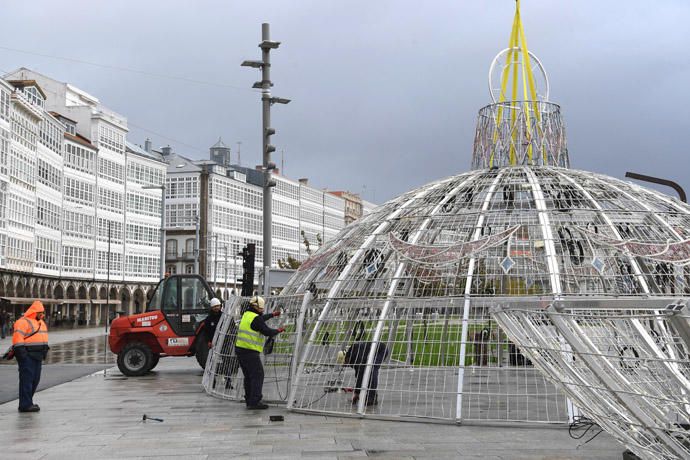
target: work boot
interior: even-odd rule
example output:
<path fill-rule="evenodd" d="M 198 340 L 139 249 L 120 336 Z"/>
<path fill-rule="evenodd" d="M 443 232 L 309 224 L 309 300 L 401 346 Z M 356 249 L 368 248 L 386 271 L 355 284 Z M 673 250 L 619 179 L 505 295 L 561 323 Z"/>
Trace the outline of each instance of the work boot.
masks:
<path fill-rule="evenodd" d="M 255 405 L 249 406 L 247 406 L 247 409 L 254 410 L 264 410 L 269 408 L 270 407 L 266 404 L 261 402 Z"/>
<path fill-rule="evenodd" d="M 36 412 L 40 411 L 40 408 L 36 405 L 31 405 L 31 406 L 24 408 L 18 408 L 18 411 L 21 412 Z"/>

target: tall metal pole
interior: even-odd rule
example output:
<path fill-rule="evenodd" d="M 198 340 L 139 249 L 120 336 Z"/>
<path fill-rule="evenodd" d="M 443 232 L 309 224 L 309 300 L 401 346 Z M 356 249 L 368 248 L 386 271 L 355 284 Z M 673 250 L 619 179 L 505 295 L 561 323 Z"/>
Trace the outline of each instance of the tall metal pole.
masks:
<path fill-rule="evenodd" d="M 200 227 L 199 216 L 198 211 L 195 215 L 195 252 L 194 250 L 195 256 L 195 271 L 194 269 L 195 274 L 199 274 L 199 239 Z"/>
<path fill-rule="evenodd" d="M 104 355 L 104 365 L 106 364 L 108 347 L 107 346 L 108 336 L 109 314 L 110 288 L 110 271 L 111 249 L 111 220 L 108 219 L 107 222 L 108 242 L 107 265 L 106 288 L 106 309 L 105 322 Z M 104 378 L 107 374 L 107 368 L 104 368 Z"/>
<path fill-rule="evenodd" d="M 270 90 L 272 83 L 270 79 L 270 50 L 279 48 L 280 42 L 270 40 L 270 27 L 269 23 L 262 23 L 262 41 L 259 45 L 262 51 L 262 61 L 245 61 L 240 65 L 261 69 L 262 75 L 261 81 L 255 83 L 252 87 L 261 89 L 262 111 L 262 155 L 263 159 L 262 168 L 264 174 L 263 189 L 263 261 L 262 265 L 263 279 L 263 289 L 264 295 L 268 295 L 270 288 L 268 277 L 269 270 L 272 264 L 272 189 L 276 184 L 270 172 L 277 167 L 271 160 L 271 153 L 277 149 L 269 142 L 276 129 L 271 128 L 270 108 L 273 103 L 285 104 L 290 103 L 289 99 L 273 97 Z"/>
<path fill-rule="evenodd" d="M 165 275 L 165 255 L 166 231 L 165 227 L 166 223 L 165 216 L 166 190 L 165 183 L 161 187 L 161 193 L 162 197 L 161 204 L 161 219 L 160 242 L 160 279 L 164 279 Z"/>
<path fill-rule="evenodd" d="M 271 264 L 272 244 L 272 200 L 271 173 L 269 166 L 271 162 L 271 152 L 268 148 L 269 144 L 269 139 L 268 130 L 271 126 L 270 118 L 271 96 L 270 89 L 271 85 L 270 76 L 270 47 L 262 47 L 262 60 L 264 65 L 262 67 L 262 91 L 263 121 L 263 167 L 265 176 L 263 190 L 263 258 L 262 271 L 264 272 L 263 283 L 263 287 L 264 295 L 268 296 L 270 287 L 267 279 L 266 267 L 270 268 Z M 270 25 L 267 23 L 262 23 L 262 42 L 270 42 Z"/>
<path fill-rule="evenodd" d="M 217 290 L 218 277 L 217 273 L 218 257 L 218 233 L 214 234 L 214 273 L 214 289 Z"/>
<path fill-rule="evenodd" d="M 224 297 L 228 295 L 227 291 L 228 285 L 228 246 L 226 243 L 224 247 L 225 253 L 224 275 Z"/>
<path fill-rule="evenodd" d="M 234 245 L 233 246 L 233 290 L 234 294 L 232 295 L 238 295 L 237 290 L 237 276 L 236 278 L 237 270 L 237 259 L 236 255 L 237 255 Z"/>

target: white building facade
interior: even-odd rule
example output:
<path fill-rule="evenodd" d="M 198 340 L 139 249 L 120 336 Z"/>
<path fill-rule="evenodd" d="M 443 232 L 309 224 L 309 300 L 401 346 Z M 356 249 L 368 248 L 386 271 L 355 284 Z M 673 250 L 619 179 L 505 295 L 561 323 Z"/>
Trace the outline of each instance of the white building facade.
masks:
<path fill-rule="evenodd" d="M 234 281 L 242 276 L 242 259 L 239 254 L 244 246 L 250 243 L 256 244 L 255 263 L 255 281 L 257 283 L 263 257 L 262 212 L 262 172 L 236 165 L 224 166 L 212 161 L 193 161 L 164 149 L 164 155 L 169 164 L 166 187 L 166 219 L 167 223 L 166 268 L 169 273 L 194 272 L 196 268 L 221 292 L 239 287 Z M 277 268 L 280 260 L 285 262 L 289 257 L 301 261 L 308 257 L 308 252 L 318 250 L 319 244 L 332 239 L 344 226 L 345 203 L 343 199 L 312 187 L 305 182 L 297 181 L 275 174 L 276 186 L 273 190 L 272 267 Z M 210 158 L 227 158 L 230 153 L 218 152 L 217 144 L 211 150 Z M 196 245 L 197 219 L 199 227 L 198 249 Z M 309 250 L 304 241 L 305 237 L 309 243 Z"/>
<path fill-rule="evenodd" d="M 6 301 L 26 297 L 40 297 L 48 302 L 52 299 L 75 299 L 75 305 L 100 304 L 106 296 L 116 304 L 123 302 L 125 312 L 144 309 L 145 293 L 160 279 L 160 257 L 161 190 L 144 187 L 160 187 L 164 181 L 166 166 L 161 157 L 136 148 L 128 149 L 126 143 L 127 123 L 124 117 L 105 108 L 96 98 L 69 84 L 60 82 L 33 71 L 22 68 L 5 76 L 0 82 L 0 234 L 0 295 Z M 85 311 L 82 320 L 91 319 L 91 312 Z M 113 284 L 107 293 L 105 282 Z"/>

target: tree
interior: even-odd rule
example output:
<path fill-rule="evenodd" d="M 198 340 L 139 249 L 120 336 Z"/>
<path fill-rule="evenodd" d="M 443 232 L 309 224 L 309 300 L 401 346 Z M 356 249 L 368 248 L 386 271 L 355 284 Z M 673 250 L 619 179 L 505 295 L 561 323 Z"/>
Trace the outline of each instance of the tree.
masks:
<path fill-rule="evenodd" d="M 311 244 L 304 230 L 301 231 L 301 235 L 303 238 L 303 242 L 306 249 L 306 251 L 309 257 L 313 256 L 312 255 L 313 250 L 311 248 Z M 318 244 L 319 248 L 323 244 L 321 236 L 318 232 L 316 235 L 316 240 Z"/>
<path fill-rule="evenodd" d="M 290 255 L 288 255 L 286 260 L 280 259 L 277 261 L 279 268 L 284 269 L 297 269 L 301 266 L 301 262 Z"/>

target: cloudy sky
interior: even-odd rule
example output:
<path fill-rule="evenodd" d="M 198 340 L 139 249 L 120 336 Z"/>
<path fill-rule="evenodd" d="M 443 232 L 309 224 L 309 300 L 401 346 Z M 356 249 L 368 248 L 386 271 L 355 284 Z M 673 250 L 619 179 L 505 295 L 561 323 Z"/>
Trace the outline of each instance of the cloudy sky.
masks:
<path fill-rule="evenodd" d="M 220 136 L 235 150 L 241 141 L 242 165 L 260 164 L 261 136 L 261 110 L 258 93 L 250 88 L 260 72 L 238 65 L 245 59 L 260 59 L 261 22 L 270 22 L 272 38 L 283 43 L 272 55 L 273 95 L 293 99 L 288 106 L 273 106 L 275 161 L 280 166 L 282 153 L 287 177 L 308 177 L 314 186 L 350 190 L 379 203 L 432 180 L 469 170 L 477 110 L 488 103 L 487 76 L 489 65 L 496 53 L 507 46 L 514 8 L 513 0 L 415 0 L 185 1 L 169 0 L 69 1 L 35 0 L 31 2 L 2 2 L 3 26 L 0 30 L 0 71 L 5 72 L 24 66 L 77 86 L 99 98 L 103 104 L 129 118 L 129 140 L 140 145 L 149 136 L 155 146 L 171 145 L 175 151 L 193 158 L 206 158 L 208 149 Z M 627 170 L 676 180 L 690 192 L 688 139 L 690 135 L 690 1 L 523 0 L 521 10 L 529 47 L 545 64 L 551 83 L 551 101 L 561 104 L 566 123 L 572 166 L 622 178 Z"/>

